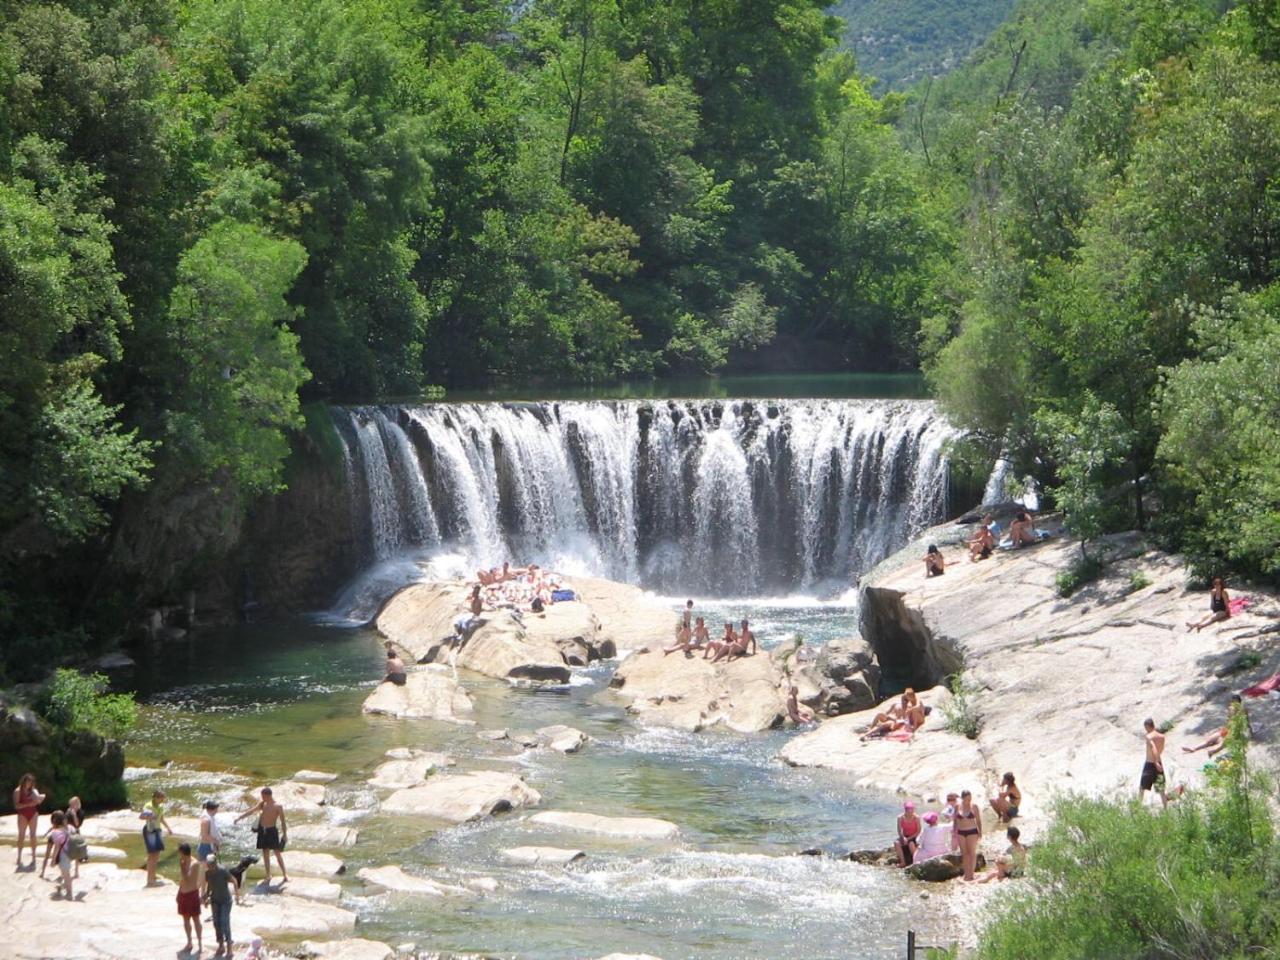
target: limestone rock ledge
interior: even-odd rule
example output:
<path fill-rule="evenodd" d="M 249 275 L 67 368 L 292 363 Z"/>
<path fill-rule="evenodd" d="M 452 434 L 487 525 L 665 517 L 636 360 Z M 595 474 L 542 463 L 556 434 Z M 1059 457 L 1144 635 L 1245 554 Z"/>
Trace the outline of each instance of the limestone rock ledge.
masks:
<path fill-rule="evenodd" d="M 792 741 L 780 754 L 787 762 L 846 770 L 871 781 L 922 796 L 969 786 L 983 807 L 1004 771 L 1014 772 L 1024 795 L 1023 816 L 1042 817 L 1053 792 L 1074 791 L 1095 794 L 1135 790 L 1143 759 L 1142 720 L 1172 724 L 1165 755 L 1172 782 L 1197 785 L 1203 754 L 1187 762 L 1180 748 L 1195 743 L 1221 724 L 1230 694 L 1280 669 L 1280 651 L 1265 627 L 1280 610 L 1275 596 L 1249 588 L 1254 603 L 1244 615 L 1194 634 L 1184 624 L 1207 611 L 1207 593 L 1188 589 L 1181 559 L 1149 548 L 1137 535 L 1119 535 L 1090 546 L 1108 560 L 1102 577 L 1065 599 L 1058 596 L 1055 578 L 1079 557 L 1079 543 L 1062 536 L 973 564 L 954 546 L 956 527 L 935 529 L 876 569 L 863 580 L 861 628 L 884 670 L 912 676 L 917 690 L 929 688 L 959 669 L 975 691 L 969 699 L 981 725 L 976 741 L 945 733 L 939 709 L 914 741 L 861 744 L 854 733 L 869 720 L 870 712 L 838 718 Z M 1252 707 L 1257 761 L 1272 764 L 1280 721 L 1265 702 Z M 926 541 L 940 543 L 949 562 L 945 576 L 926 579 L 920 561 Z M 1258 654 L 1261 664 L 1236 674 L 1229 672 L 1244 651 Z M 946 696 L 940 688 L 921 698 L 939 708 Z"/>

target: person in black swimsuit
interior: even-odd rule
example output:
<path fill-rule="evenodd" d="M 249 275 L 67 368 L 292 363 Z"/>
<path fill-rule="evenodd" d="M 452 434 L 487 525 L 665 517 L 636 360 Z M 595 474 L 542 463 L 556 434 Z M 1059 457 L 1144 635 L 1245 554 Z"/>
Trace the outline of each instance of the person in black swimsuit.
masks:
<path fill-rule="evenodd" d="M 965 789 L 961 794 L 959 807 L 956 812 L 954 821 L 956 835 L 959 842 L 962 859 L 963 880 L 972 882 L 975 878 L 978 847 L 981 841 L 982 825 L 980 813 L 977 807 L 973 805 L 971 791 Z"/>
<path fill-rule="evenodd" d="M 1222 577 L 1213 577 L 1210 599 L 1210 616 L 1199 622 L 1187 622 L 1187 629 L 1198 632 L 1206 626 L 1229 619 L 1231 615 L 1230 610 L 1230 598 Z"/>

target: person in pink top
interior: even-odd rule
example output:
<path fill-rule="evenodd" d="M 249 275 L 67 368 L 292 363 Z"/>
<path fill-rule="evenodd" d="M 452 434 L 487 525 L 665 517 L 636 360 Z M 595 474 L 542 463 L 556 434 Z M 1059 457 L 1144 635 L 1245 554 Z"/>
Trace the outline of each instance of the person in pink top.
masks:
<path fill-rule="evenodd" d="M 895 842 L 895 848 L 902 868 L 911 865 L 918 847 L 922 824 L 915 812 L 915 804 L 911 801 L 906 801 L 903 806 L 903 812 L 897 819 L 897 838 Z"/>

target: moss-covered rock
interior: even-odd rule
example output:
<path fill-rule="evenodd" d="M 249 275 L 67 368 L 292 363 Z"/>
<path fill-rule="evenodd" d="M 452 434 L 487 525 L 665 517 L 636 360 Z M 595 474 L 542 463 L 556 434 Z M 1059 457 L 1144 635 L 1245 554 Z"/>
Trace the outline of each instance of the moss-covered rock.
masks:
<path fill-rule="evenodd" d="M 12 790 L 24 772 L 35 774 L 40 790 L 48 797 L 42 811 L 64 808 L 71 796 L 79 796 L 88 810 L 122 806 L 128 799 L 123 779 L 124 754 L 119 742 L 105 739 L 89 731 L 65 731 L 50 726 L 26 706 L 0 706 L 0 789 L 0 813 L 12 813 Z"/>

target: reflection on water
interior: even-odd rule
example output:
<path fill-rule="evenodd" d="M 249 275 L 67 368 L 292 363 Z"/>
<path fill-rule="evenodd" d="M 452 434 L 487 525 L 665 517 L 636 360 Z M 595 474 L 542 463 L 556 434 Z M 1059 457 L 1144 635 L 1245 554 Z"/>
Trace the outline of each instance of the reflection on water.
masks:
<path fill-rule="evenodd" d="M 637 727 L 606 692 L 613 665 L 593 665 L 560 689 L 534 690 L 468 675 L 477 726 L 398 721 L 362 716 L 359 704 L 378 679 L 382 648 L 373 632 L 290 624 L 233 631 L 172 652 L 139 679 L 148 699 L 145 720 L 129 751 L 134 801 L 161 785 L 188 814 L 207 796 L 220 797 L 228 814 L 241 807 L 245 791 L 305 768 L 337 772 L 322 819 L 358 828 L 359 843 L 345 852 L 344 902 L 361 917 L 357 935 L 429 949 L 539 958 L 591 958 L 615 951 L 679 958 L 900 957 L 907 926 L 928 931 L 941 919 L 920 912 L 921 901 L 893 874 L 828 858 L 795 856 L 809 846 L 838 851 L 884 844 L 891 834 L 896 802 L 853 789 L 844 778 L 825 771 L 791 769 L 772 759 L 791 733 L 782 730 L 754 736 L 712 732 L 695 735 Z M 519 771 L 543 796 L 541 808 L 666 818 L 680 824 L 680 836 L 665 842 L 639 842 L 581 835 L 530 823 L 519 813 L 456 828 L 378 812 L 378 794 L 364 782 L 393 746 L 441 750 L 457 759 L 457 770 L 490 769 Z M 442 900 L 374 893 L 355 877 L 361 867 L 387 864 L 449 884 L 492 878 L 496 891 Z M 787 607 L 784 603 L 751 611 L 767 644 L 791 633 L 836 635 L 853 627 L 849 608 Z M 579 755 L 566 756 L 480 739 L 475 732 L 488 728 L 533 729 L 555 723 L 570 723 L 594 738 Z M 501 851 L 526 844 L 584 848 L 588 859 L 563 869 L 511 865 Z M 250 850 L 253 837 L 245 824 L 226 829 L 232 853 Z"/>

